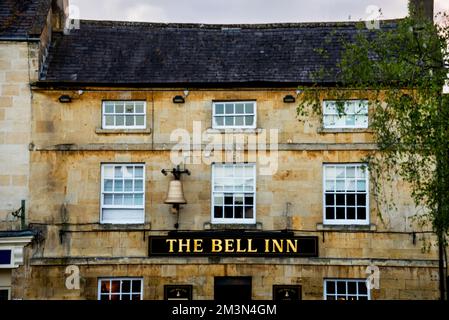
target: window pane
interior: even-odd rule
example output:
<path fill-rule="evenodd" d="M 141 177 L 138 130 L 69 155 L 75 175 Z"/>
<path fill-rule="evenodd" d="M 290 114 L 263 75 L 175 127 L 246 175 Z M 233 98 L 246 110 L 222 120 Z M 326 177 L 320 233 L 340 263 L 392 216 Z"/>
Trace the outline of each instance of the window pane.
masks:
<path fill-rule="evenodd" d="M 119 126 L 123 126 L 124 124 L 124 116 L 116 116 L 116 125 Z"/>
<path fill-rule="evenodd" d="M 136 116 L 136 125 L 141 126 L 145 125 L 144 124 L 144 117 L 146 116 Z"/>
<path fill-rule="evenodd" d="M 107 165 L 106 164 L 103 168 L 103 173 L 105 178 L 112 178 L 114 175 L 114 170 L 113 166 Z"/>
<path fill-rule="evenodd" d="M 345 167 L 343 166 L 337 166 L 336 168 L 335 166 L 336 174 L 336 178 L 345 178 Z"/>
<path fill-rule="evenodd" d="M 114 197 L 114 205 L 119 205 L 123 204 L 123 194 L 115 194 Z"/>
<path fill-rule="evenodd" d="M 214 205 L 222 206 L 223 204 L 223 197 L 221 195 L 217 196 L 218 195 L 214 196 Z"/>
<path fill-rule="evenodd" d="M 112 205 L 113 201 L 113 195 L 111 194 L 105 194 L 104 197 L 104 204 L 107 205 Z"/>
<path fill-rule="evenodd" d="M 357 197 L 357 205 L 362 206 L 366 205 L 366 195 L 364 194 L 358 194 Z"/>
<path fill-rule="evenodd" d="M 115 180 L 114 183 L 114 191 L 117 192 L 122 192 L 123 190 L 123 180 Z"/>
<path fill-rule="evenodd" d="M 347 284 L 348 288 L 348 294 L 355 295 L 357 294 L 357 283 L 353 281 L 349 281 Z"/>
<path fill-rule="evenodd" d="M 331 180 L 336 178 L 336 170 L 335 166 L 327 166 L 326 165 L 325 170 L 326 179 L 330 179 Z"/>
<path fill-rule="evenodd" d="M 130 102 L 126 102 L 128 103 L 125 103 L 125 113 L 134 113 L 134 103 Z"/>
<path fill-rule="evenodd" d="M 107 179 L 106 181 L 105 179 L 104 186 L 104 191 L 112 191 L 113 187 L 113 180 L 111 179 Z"/>
<path fill-rule="evenodd" d="M 111 293 L 119 293 L 120 291 L 120 281 L 118 280 L 114 280 L 112 281 L 111 282 Z"/>
<path fill-rule="evenodd" d="M 346 205 L 345 204 L 345 194 L 336 194 L 336 204 L 342 206 Z"/>
<path fill-rule="evenodd" d="M 241 206 L 235 206 L 235 218 L 243 218 L 243 207 Z"/>
<path fill-rule="evenodd" d="M 141 180 L 135 180 L 134 185 L 134 191 L 143 191 L 143 181 Z"/>
<path fill-rule="evenodd" d="M 112 103 L 105 103 L 104 106 L 104 112 L 107 113 L 114 113 L 114 104 Z"/>
<path fill-rule="evenodd" d="M 224 117 L 215 117 L 215 121 L 216 125 L 221 126 L 225 125 L 224 124 Z"/>
<path fill-rule="evenodd" d="M 133 181 L 134 180 L 126 180 L 124 181 L 125 185 L 124 191 L 128 192 L 132 192 L 133 190 L 133 185 L 132 187 Z"/>
<path fill-rule="evenodd" d="M 133 126 L 134 124 L 134 116 L 126 116 L 126 125 L 129 126 Z"/>
<path fill-rule="evenodd" d="M 350 180 L 346 180 L 346 190 L 349 191 L 354 191 L 356 190 L 355 185 L 355 180 L 353 179 L 348 179 Z"/>
<path fill-rule="evenodd" d="M 247 206 L 245 206 L 245 218 L 248 219 L 252 219 L 254 216 L 254 210 L 252 206 L 251 207 Z"/>
<path fill-rule="evenodd" d="M 233 203 L 233 198 L 232 194 L 225 194 L 224 201 L 225 204 L 228 205 L 232 205 Z"/>
<path fill-rule="evenodd" d="M 226 126 L 230 126 L 234 125 L 234 117 L 228 116 L 229 117 L 225 117 L 225 124 Z"/>
<path fill-rule="evenodd" d="M 246 126 L 250 126 L 254 125 L 254 116 L 246 116 L 245 119 L 245 124 Z"/>
<path fill-rule="evenodd" d="M 101 293 L 109 293 L 110 291 L 110 281 L 108 280 L 102 280 L 101 283 Z"/>
<path fill-rule="evenodd" d="M 138 113 L 144 113 L 144 103 L 142 102 L 136 102 L 135 107 L 135 112 Z"/>
<path fill-rule="evenodd" d="M 366 281 L 359 281 L 358 284 L 358 290 L 359 294 L 365 294 L 365 295 L 367 294 L 367 290 Z"/>
<path fill-rule="evenodd" d="M 335 216 L 334 209 L 335 211 L 334 207 L 326 207 L 326 219 L 335 219 Z"/>
<path fill-rule="evenodd" d="M 336 210 L 336 219 L 345 219 L 345 208 L 343 207 L 337 207 Z"/>
<path fill-rule="evenodd" d="M 254 201 L 253 195 L 246 194 L 245 197 L 245 205 L 252 205 L 253 203 L 253 199 Z"/>
<path fill-rule="evenodd" d="M 124 113 L 124 104 L 122 103 L 116 103 L 115 106 L 115 113 Z"/>
<path fill-rule="evenodd" d="M 216 104 L 215 107 L 215 114 L 223 114 L 224 112 L 224 105 L 222 104 Z"/>
<path fill-rule="evenodd" d="M 133 195 L 131 194 L 125 194 L 124 197 L 124 205 L 133 205 Z"/>
<path fill-rule="evenodd" d="M 334 205 L 334 194 L 326 194 L 325 197 L 325 205 Z"/>
<path fill-rule="evenodd" d="M 134 204 L 139 206 L 143 205 L 143 194 L 135 194 L 134 197 Z"/>
<path fill-rule="evenodd" d="M 225 210 L 224 214 L 225 218 L 233 218 L 233 207 L 231 206 L 225 206 L 224 209 Z"/>
<path fill-rule="evenodd" d="M 122 293 L 127 293 L 131 292 L 131 280 L 122 280 Z"/>
<path fill-rule="evenodd" d="M 222 206 L 214 206 L 214 217 L 217 218 L 222 218 L 223 216 L 223 210 Z"/>
<path fill-rule="evenodd" d="M 139 293 L 138 295 L 134 294 L 133 296 L 132 294 L 132 300 L 141 300 L 141 296 Z"/>
<path fill-rule="evenodd" d="M 136 178 L 142 178 L 143 176 L 143 168 L 141 167 L 135 167 L 135 169 L 134 173 Z"/>
<path fill-rule="evenodd" d="M 340 294 L 346 294 L 346 282 L 344 281 L 337 281 L 337 293 Z"/>
<path fill-rule="evenodd" d="M 332 281 L 327 281 L 326 284 L 327 284 L 326 287 L 326 292 L 329 294 L 334 294 L 335 292 L 335 283 Z"/>
<path fill-rule="evenodd" d="M 345 180 L 336 180 L 336 191 L 340 191 L 341 192 L 345 191 Z"/>
<path fill-rule="evenodd" d="M 235 120 L 235 125 L 238 126 L 243 126 L 244 124 L 244 117 L 240 116 L 238 117 L 236 117 Z"/>
<path fill-rule="evenodd" d="M 244 112 L 244 104 L 242 103 L 237 103 L 235 106 L 235 113 L 238 114 L 243 114 Z"/>
<path fill-rule="evenodd" d="M 105 125 L 109 126 L 113 126 L 114 124 L 114 116 L 105 116 Z"/>
<path fill-rule="evenodd" d="M 228 114 L 233 114 L 234 112 L 234 105 L 232 104 L 225 104 L 225 113 Z"/>
<path fill-rule="evenodd" d="M 346 167 L 346 177 L 349 178 L 355 178 L 355 167 L 351 167 L 353 166 L 349 167 Z"/>
<path fill-rule="evenodd" d="M 346 205 L 351 206 L 355 206 L 355 196 L 356 198 L 355 194 L 347 194 L 346 197 Z"/>
<path fill-rule="evenodd" d="M 245 113 L 252 113 L 250 114 L 254 113 L 254 104 L 252 103 L 246 103 L 245 106 Z"/>
<path fill-rule="evenodd" d="M 357 219 L 364 220 L 366 219 L 366 208 L 364 207 L 357 207 Z"/>
<path fill-rule="evenodd" d="M 366 191 L 366 184 L 365 180 L 358 180 L 357 183 L 357 190 L 360 191 Z"/>

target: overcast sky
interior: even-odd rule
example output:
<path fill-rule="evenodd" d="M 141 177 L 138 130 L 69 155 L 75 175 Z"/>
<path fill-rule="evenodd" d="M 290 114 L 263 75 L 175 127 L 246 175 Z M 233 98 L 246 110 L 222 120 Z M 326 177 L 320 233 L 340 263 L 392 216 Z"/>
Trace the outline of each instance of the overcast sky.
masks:
<path fill-rule="evenodd" d="M 407 0 L 94 0 L 69 0 L 71 5 L 77 6 L 71 13 L 71 17 L 78 8 L 80 19 L 141 21 L 152 22 L 181 22 L 204 23 L 258 23 L 281 22 L 293 22 L 363 20 L 371 20 L 376 17 L 378 8 L 382 10 L 382 17 L 386 19 L 404 17 L 407 13 Z M 435 11 L 449 10 L 449 0 L 435 0 Z"/>

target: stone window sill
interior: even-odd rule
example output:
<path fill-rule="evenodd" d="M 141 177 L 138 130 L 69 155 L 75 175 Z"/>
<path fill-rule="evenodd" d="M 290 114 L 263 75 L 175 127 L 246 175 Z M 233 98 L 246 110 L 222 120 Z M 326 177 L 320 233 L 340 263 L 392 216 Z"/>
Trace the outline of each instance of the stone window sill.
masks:
<path fill-rule="evenodd" d="M 324 128 L 322 127 L 317 129 L 317 132 L 321 134 L 332 133 L 372 133 L 373 131 L 372 129 L 368 128 Z"/>
<path fill-rule="evenodd" d="M 262 223 L 258 222 L 255 224 L 214 224 L 209 222 L 205 222 L 207 223 L 204 223 L 204 230 L 262 230 Z"/>
<path fill-rule="evenodd" d="M 149 223 L 135 224 L 120 224 L 104 223 L 101 223 L 92 228 L 94 230 L 141 230 L 145 228 L 146 229 L 151 229 L 151 224 Z"/>
<path fill-rule="evenodd" d="M 225 129 L 207 128 L 206 131 L 207 134 L 224 134 L 228 133 L 233 134 L 243 133 L 252 134 L 257 134 L 262 132 L 264 130 L 261 128 L 239 129 L 239 128 L 234 129 L 230 128 Z"/>
<path fill-rule="evenodd" d="M 316 226 L 317 231 L 376 231 L 377 229 L 376 225 L 375 224 L 363 225 L 335 225 L 319 223 Z"/>
<path fill-rule="evenodd" d="M 151 134 L 151 132 L 152 132 L 150 128 L 146 129 L 108 129 L 96 128 L 95 131 L 96 134 Z"/>

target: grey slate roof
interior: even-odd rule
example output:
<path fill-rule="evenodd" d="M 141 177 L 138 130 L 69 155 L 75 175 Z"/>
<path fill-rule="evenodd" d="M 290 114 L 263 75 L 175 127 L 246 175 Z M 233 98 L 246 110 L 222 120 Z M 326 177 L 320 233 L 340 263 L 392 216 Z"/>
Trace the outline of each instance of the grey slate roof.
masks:
<path fill-rule="evenodd" d="M 41 85 L 49 82 L 78 84 L 129 85 L 200 85 L 256 85 L 272 83 L 280 85 L 313 83 L 312 73 L 323 68 L 330 70 L 335 69 L 342 50 L 341 39 L 351 40 L 359 30 L 354 22 L 348 23 L 311 23 L 289 24 L 235 25 L 171 24 L 138 23 L 102 21 L 81 21 L 79 30 L 72 30 L 69 35 L 57 34 L 54 38 L 47 62 L 46 71 L 41 78 Z M 382 28 L 394 28 L 397 21 L 382 21 Z M 331 76 L 321 81 L 332 83 L 337 80 L 337 70 Z M 316 51 L 324 48 L 330 54 L 327 59 Z"/>
<path fill-rule="evenodd" d="M 40 35 L 41 32 L 51 5 L 51 0 L 0 0 L 0 40 L 3 38 L 23 38 L 36 36 Z"/>

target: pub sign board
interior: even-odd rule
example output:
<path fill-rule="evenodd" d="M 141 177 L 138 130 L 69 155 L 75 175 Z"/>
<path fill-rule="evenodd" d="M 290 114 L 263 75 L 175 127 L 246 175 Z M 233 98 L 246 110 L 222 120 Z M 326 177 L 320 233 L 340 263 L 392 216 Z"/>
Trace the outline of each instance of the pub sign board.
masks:
<path fill-rule="evenodd" d="M 198 234 L 190 233 L 187 235 L 179 234 L 174 234 L 166 236 L 149 236 L 149 256 L 156 256 L 175 257 L 179 256 L 188 257 L 215 256 L 225 257 L 227 256 L 270 257 L 318 257 L 318 238 L 315 236 L 304 236 L 261 234 L 256 235 L 214 234 L 204 234 L 200 232 Z"/>

